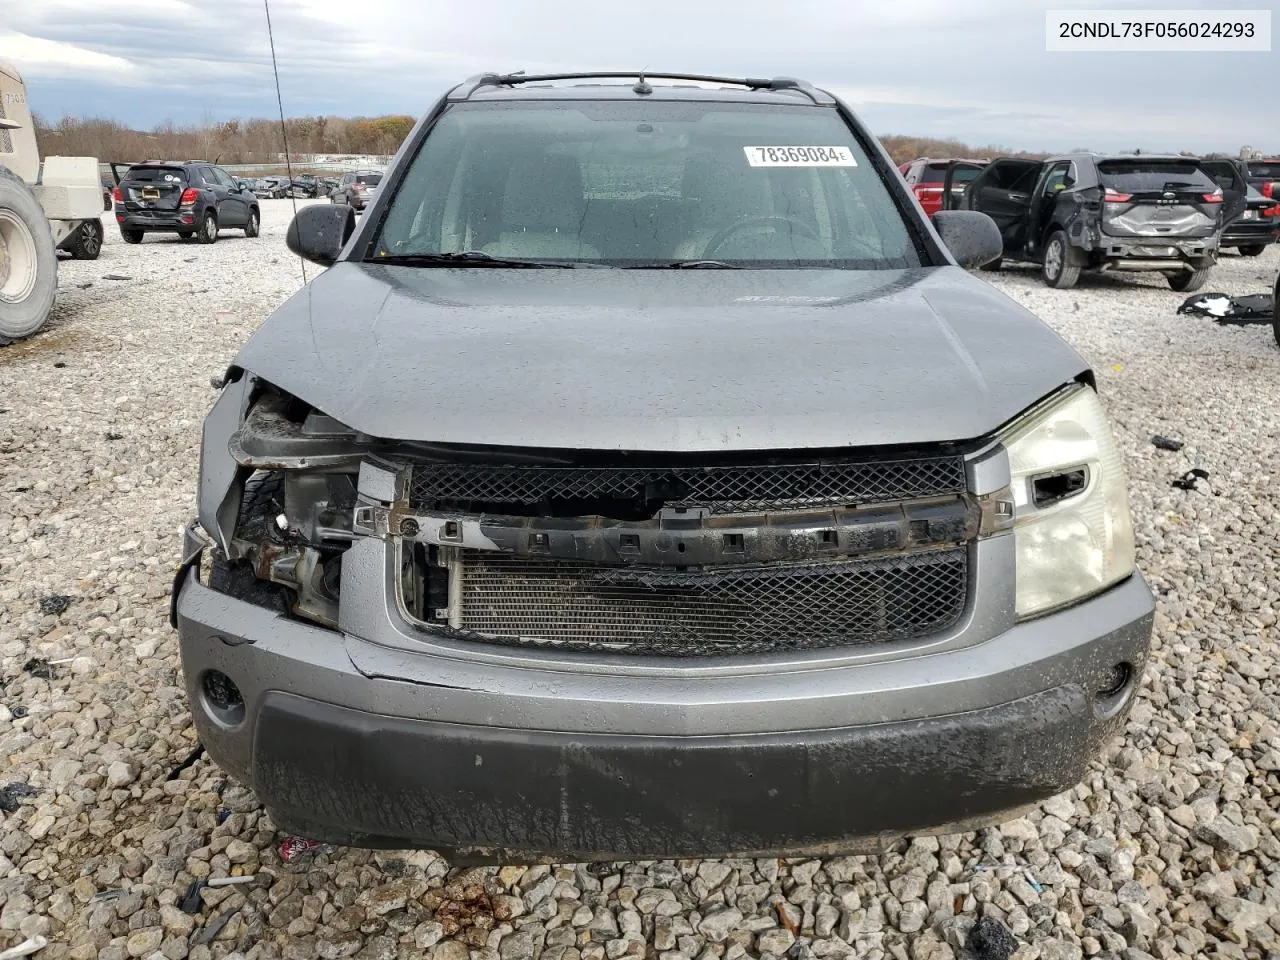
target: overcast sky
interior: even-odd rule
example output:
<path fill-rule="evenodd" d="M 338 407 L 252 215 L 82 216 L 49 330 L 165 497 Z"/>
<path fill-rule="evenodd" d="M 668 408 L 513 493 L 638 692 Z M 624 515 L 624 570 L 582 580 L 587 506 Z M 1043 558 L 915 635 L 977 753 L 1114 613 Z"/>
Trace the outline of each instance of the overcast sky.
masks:
<path fill-rule="evenodd" d="M 876 134 L 911 133 L 1026 149 L 1238 150 L 1243 143 L 1280 154 L 1280 121 L 1275 110 L 1280 53 L 1046 53 L 1044 10 L 1074 8 L 1274 8 L 1277 0 L 1126 0 L 612 0 L 270 0 L 286 114 L 422 114 L 448 86 L 477 71 L 649 68 L 727 75 L 799 75 L 844 96 Z M 0 57 L 14 61 L 25 72 L 33 108 L 46 116 L 106 116 L 146 130 L 167 119 L 180 125 L 210 119 L 275 115 L 276 104 L 262 0 L 0 0 Z"/>

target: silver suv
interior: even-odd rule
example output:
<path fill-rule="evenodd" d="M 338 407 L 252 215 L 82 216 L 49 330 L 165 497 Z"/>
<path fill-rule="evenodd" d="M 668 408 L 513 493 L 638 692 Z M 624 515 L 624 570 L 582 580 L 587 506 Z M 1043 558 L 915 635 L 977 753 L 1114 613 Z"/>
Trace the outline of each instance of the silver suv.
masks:
<path fill-rule="evenodd" d="M 647 859 L 716 854 L 824 854 L 1000 820 L 1077 783 L 1128 712 L 1147 657 L 1154 600 L 1136 568 L 1124 469 L 1086 363 L 1035 317 L 966 271 L 1001 254 L 1000 234 L 983 213 L 944 210 L 927 222 L 883 150 L 840 101 L 801 81 L 616 75 L 476 77 L 449 92 L 399 151 L 366 218 L 328 204 L 302 208 L 288 231 L 291 249 L 329 268 L 277 311 L 239 352 L 204 429 L 198 507 L 174 590 L 174 612 L 194 722 L 212 758 L 255 790 L 279 827 L 332 843 L 436 849 L 463 860 Z"/>

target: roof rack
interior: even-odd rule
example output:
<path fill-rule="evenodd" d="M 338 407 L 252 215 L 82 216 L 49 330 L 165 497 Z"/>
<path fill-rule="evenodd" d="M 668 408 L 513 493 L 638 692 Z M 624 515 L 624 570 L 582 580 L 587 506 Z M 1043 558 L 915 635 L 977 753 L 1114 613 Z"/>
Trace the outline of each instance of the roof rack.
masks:
<path fill-rule="evenodd" d="M 743 87 L 753 90 L 795 90 L 805 94 L 814 104 L 829 104 L 834 102 L 831 97 L 804 80 L 788 77 L 760 78 L 741 78 L 711 75 L 641 71 L 605 71 L 597 72 L 542 74 L 526 74 L 519 72 L 505 74 L 487 73 L 471 77 L 453 91 L 449 99 L 467 99 L 480 88 L 486 86 L 514 86 L 522 84 L 569 80 L 614 79 L 655 79 L 713 83 Z"/>

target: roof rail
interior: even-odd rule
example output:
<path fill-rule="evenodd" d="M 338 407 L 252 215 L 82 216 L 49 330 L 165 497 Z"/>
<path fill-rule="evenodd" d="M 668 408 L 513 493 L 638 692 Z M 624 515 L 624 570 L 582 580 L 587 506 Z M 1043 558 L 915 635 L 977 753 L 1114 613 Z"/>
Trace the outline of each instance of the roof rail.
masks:
<path fill-rule="evenodd" d="M 567 80 L 610 79 L 657 79 L 715 83 L 745 87 L 752 90 L 795 90 L 804 94 L 816 104 L 829 104 L 834 102 L 831 97 L 805 81 L 789 77 L 761 78 L 743 78 L 696 74 L 655 72 L 647 71 L 610 71 L 548 74 L 525 74 L 521 72 L 502 74 L 487 73 L 473 76 L 450 92 L 450 99 L 466 99 L 482 86 L 513 86 L 521 84 Z"/>

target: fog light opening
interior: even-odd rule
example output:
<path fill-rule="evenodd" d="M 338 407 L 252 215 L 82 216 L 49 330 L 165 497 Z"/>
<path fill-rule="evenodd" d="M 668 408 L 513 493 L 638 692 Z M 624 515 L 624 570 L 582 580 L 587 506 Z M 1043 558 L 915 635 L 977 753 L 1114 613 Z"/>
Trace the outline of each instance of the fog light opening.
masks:
<path fill-rule="evenodd" d="M 1121 662 L 1114 665 L 1104 678 L 1102 687 L 1097 690 L 1096 695 L 1099 699 L 1105 700 L 1115 697 L 1123 692 L 1129 685 L 1132 675 L 1132 667 L 1126 662 Z"/>
<path fill-rule="evenodd" d="M 230 677 L 218 670 L 210 670 L 203 675 L 202 682 L 203 697 L 207 710 L 213 718 L 222 724 L 230 726 L 237 725 L 243 721 L 245 714 L 245 706 L 242 694 Z"/>

